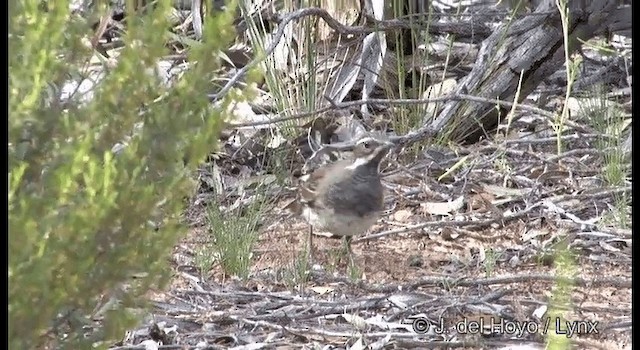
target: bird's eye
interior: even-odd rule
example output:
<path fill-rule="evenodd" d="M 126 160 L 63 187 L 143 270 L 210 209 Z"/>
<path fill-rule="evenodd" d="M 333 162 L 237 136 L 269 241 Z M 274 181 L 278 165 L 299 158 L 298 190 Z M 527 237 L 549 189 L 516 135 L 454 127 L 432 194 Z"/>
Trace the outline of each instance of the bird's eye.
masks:
<path fill-rule="evenodd" d="M 371 148 L 371 144 L 372 146 L 371 142 L 367 141 L 363 143 L 363 146 L 367 149 Z"/>

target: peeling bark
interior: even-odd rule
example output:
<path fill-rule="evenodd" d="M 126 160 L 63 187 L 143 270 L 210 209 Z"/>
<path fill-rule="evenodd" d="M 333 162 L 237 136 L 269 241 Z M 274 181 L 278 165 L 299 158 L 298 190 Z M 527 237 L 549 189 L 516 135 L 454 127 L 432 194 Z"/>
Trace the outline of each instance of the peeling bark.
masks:
<path fill-rule="evenodd" d="M 482 43 L 475 65 L 469 75 L 463 79 L 457 87 L 455 93 L 476 95 L 487 99 L 513 101 L 522 72 L 522 83 L 519 102 L 528 96 L 544 79 L 563 67 L 565 58 L 562 25 L 559 11 L 553 0 L 546 0 L 539 4 L 533 14 L 503 25 Z M 469 101 L 459 100 L 446 103 L 437 118 L 426 122 L 430 130 L 451 130 L 451 139 L 473 143 L 495 128 L 508 111 L 504 108 L 496 109 L 496 105 Z M 570 16 L 569 21 L 569 48 L 571 53 L 578 48 L 579 39 L 585 41 L 595 36 L 608 32 L 613 28 L 625 27 L 616 0 L 572 0 L 568 2 Z"/>

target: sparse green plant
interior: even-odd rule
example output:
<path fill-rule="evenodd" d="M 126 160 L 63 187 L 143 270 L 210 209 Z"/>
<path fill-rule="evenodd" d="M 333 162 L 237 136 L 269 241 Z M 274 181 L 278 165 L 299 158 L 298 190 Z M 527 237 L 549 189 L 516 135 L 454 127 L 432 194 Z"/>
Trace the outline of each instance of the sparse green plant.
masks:
<path fill-rule="evenodd" d="M 198 247 L 196 250 L 194 260 L 194 265 L 198 270 L 203 277 L 206 273 L 213 265 L 216 260 L 215 249 L 214 245 L 210 243 Z"/>
<path fill-rule="evenodd" d="M 340 248 L 333 248 L 328 250 L 328 260 L 330 268 L 335 270 L 339 265 L 341 260 L 346 256 L 346 252 L 342 247 Z"/>
<path fill-rule="evenodd" d="M 550 307 L 547 316 L 554 320 L 557 318 L 561 319 L 563 324 L 566 319 L 565 314 L 566 310 L 573 310 L 571 295 L 574 285 L 573 280 L 577 274 L 577 270 L 574 257 L 569 248 L 564 244 L 558 244 L 555 249 L 554 254 L 555 275 L 556 281 L 552 289 Z M 547 349 L 556 350 L 564 350 L 571 348 L 571 339 L 564 335 L 557 334 L 556 332 L 547 332 Z"/>
<path fill-rule="evenodd" d="M 335 252 L 334 250 L 329 250 L 329 254 L 328 263 L 325 267 L 327 271 L 328 272 L 332 274 L 336 272 L 338 267 L 339 261 L 340 260 L 338 256 Z"/>
<path fill-rule="evenodd" d="M 562 317 L 562 310 L 571 310 L 571 295 L 573 287 L 571 280 L 575 275 L 577 271 L 572 253 L 564 241 L 556 245 L 554 252 L 555 276 L 557 279 L 553 288 L 551 306 L 547 317 L 554 319 L 557 317 Z M 556 0 L 556 5 L 560 14 L 563 33 L 565 64 L 567 83 L 566 87 L 565 100 L 562 111 L 557 115 L 553 128 L 556 135 L 556 149 L 558 156 L 563 152 L 562 137 L 564 130 L 564 126 L 569 117 L 569 106 L 567 102 L 572 94 L 572 88 L 582 62 L 582 56 L 571 57 L 569 43 L 570 43 L 569 32 L 569 15 L 568 0 Z M 554 332 L 549 332 L 546 339 L 547 345 L 547 349 L 556 350 L 562 350 L 569 349 L 571 345 L 570 339 L 558 335 Z"/>
<path fill-rule="evenodd" d="M 520 74 L 517 89 L 513 99 L 513 104 L 511 108 L 507 117 L 507 121 L 506 128 L 504 132 L 505 138 L 509 135 L 511 130 L 511 126 L 515 117 L 518 104 L 520 97 L 522 87 L 522 83 L 524 75 L 524 71 L 521 71 Z M 499 105 L 495 107 L 499 110 Z M 495 131 L 498 132 L 499 128 Z"/>
<path fill-rule="evenodd" d="M 302 251 L 302 253 L 297 255 L 291 264 L 291 266 L 285 270 L 284 277 L 285 284 L 291 289 L 295 289 L 296 287 L 301 288 L 309 281 L 310 275 L 310 271 L 311 267 L 309 263 L 309 259 L 308 250 L 306 249 Z"/>
<path fill-rule="evenodd" d="M 272 44 L 268 39 L 270 35 L 270 30 L 264 26 L 265 21 L 261 18 L 261 13 L 257 11 L 256 16 L 252 16 L 251 9 L 248 5 L 242 12 L 247 25 L 247 31 L 249 42 L 257 56 L 263 58 L 260 64 L 267 85 L 278 110 L 286 116 L 306 111 L 313 111 L 318 109 L 322 91 L 326 91 L 327 87 L 318 87 L 317 76 L 327 75 L 327 71 L 322 72 L 321 68 L 331 59 L 319 62 L 317 52 L 321 52 L 318 37 L 318 23 L 322 21 L 313 17 L 306 17 L 301 19 L 298 25 L 291 25 L 272 54 L 267 56 L 265 50 Z M 286 137 L 295 137 L 297 132 L 297 120 L 283 122 L 281 130 Z M 292 10 L 296 6 L 290 1 L 284 1 L 285 11 Z M 295 67 L 282 66 L 288 62 Z"/>
<path fill-rule="evenodd" d="M 347 276 L 353 281 L 357 281 L 361 279 L 362 275 L 362 271 L 359 266 L 355 262 L 353 254 L 349 252 L 349 248 L 345 239 L 341 239 L 342 244 L 340 248 L 329 251 L 333 261 L 332 266 L 337 267 L 340 263 L 346 259 L 346 268 Z"/>
<path fill-rule="evenodd" d="M 447 55 L 440 78 L 443 82 L 433 79 L 421 69 L 414 69 L 418 67 L 427 67 L 440 60 L 434 58 L 431 54 L 431 50 L 420 49 L 419 47 L 428 48 L 434 43 L 434 37 L 429 32 L 429 24 L 424 30 L 410 30 L 387 33 L 386 40 L 393 43 L 394 50 L 386 53 L 388 55 L 395 55 L 395 72 L 382 75 L 381 79 L 395 77 L 396 81 L 390 83 L 381 82 L 387 96 L 408 99 L 437 98 L 447 93 L 448 87 L 445 82 L 450 62 L 451 49 L 455 41 L 455 36 L 448 36 Z M 399 134 L 403 134 L 423 125 L 427 120 L 435 118 L 437 112 L 441 106 L 441 102 L 431 102 L 427 104 L 403 105 L 393 106 L 393 117 L 390 121 L 391 128 Z M 419 3 L 411 2 L 407 3 L 400 0 L 394 0 L 385 4 L 390 8 L 394 18 L 405 18 L 410 24 L 417 23 L 431 23 L 433 19 L 433 9 L 430 5 L 424 12 L 414 7 Z M 409 146 L 402 151 L 406 162 L 412 162 L 414 157 L 420 155 L 423 146 L 420 142 Z M 448 132 L 444 129 L 433 141 L 442 144 L 448 142 Z M 406 53 L 409 50 L 413 51 L 411 67 L 407 65 L 408 61 Z M 407 87 L 409 80 L 412 85 Z"/>
<path fill-rule="evenodd" d="M 585 119 L 591 122 L 593 127 L 604 136 L 596 140 L 596 146 L 602 154 L 603 160 L 602 176 L 606 184 L 613 187 L 624 186 L 629 176 L 630 164 L 624 153 L 623 147 L 624 131 L 631 123 L 631 118 L 625 118 L 624 112 L 614 103 L 608 100 L 602 86 L 597 86 L 590 94 L 591 98 L 586 98 L 581 100 L 580 110 Z M 628 221 L 630 212 L 629 197 L 625 192 L 614 195 L 614 209 L 611 213 L 609 221 L 622 227 L 629 227 Z"/>
<path fill-rule="evenodd" d="M 225 273 L 246 279 L 249 275 L 254 245 L 257 241 L 258 237 L 257 226 L 263 213 L 265 203 L 258 193 L 256 200 L 251 204 L 243 208 L 237 210 L 237 212 L 224 214 L 218 207 L 210 207 L 207 212 L 208 216 L 209 229 L 214 241 L 213 248 L 216 254 L 216 258 Z"/>
<path fill-rule="evenodd" d="M 561 137 L 564 131 L 564 126 L 569 117 L 569 105 L 567 102 L 571 96 L 573 85 L 578 75 L 582 61 L 582 56 L 579 55 L 571 56 L 570 52 L 569 21 L 569 15 L 568 0 L 556 0 L 557 7 L 560 13 L 563 33 L 563 40 L 566 45 L 563 45 L 565 58 L 565 65 L 567 84 L 566 83 L 565 101 L 561 112 L 557 114 L 554 124 L 552 126 L 556 135 L 557 140 L 556 144 L 557 154 L 559 155 L 563 152 L 562 141 Z"/>
<path fill-rule="evenodd" d="M 347 268 L 348 276 L 351 281 L 356 282 L 362 279 L 363 273 L 362 269 L 359 267 L 353 259 L 349 259 L 347 264 Z"/>
<path fill-rule="evenodd" d="M 496 266 L 497 260 L 500 256 L 500 253 L 497 253 L 495 250 L 491 249 L 487 249 L 485 252 L 485 260 L 483 261 L 483 265 L 486 277 L 490 277 L 492 276 Z"/>

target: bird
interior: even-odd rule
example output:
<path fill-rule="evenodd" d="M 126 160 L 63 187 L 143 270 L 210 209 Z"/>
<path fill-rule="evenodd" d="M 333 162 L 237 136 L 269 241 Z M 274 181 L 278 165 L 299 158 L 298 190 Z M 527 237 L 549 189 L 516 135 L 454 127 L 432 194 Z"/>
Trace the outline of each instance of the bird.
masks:
<path fill-rule="evenodd" d="M 343 237 L 350 258 L 353 263 L 353 254 L 351 248 L 351 240 L 353 236 L 363 234 L 377 221 L 384 206 L 384 190 L 380 177 L 380 163 L 394 145 L 392 142 L 371 136 L 366 136 L 361 138 L 355 143 L 351 158 L 324 165 L 301 177 L 298 189 L 298 197 L 285 207 L 303 218 L 309 224 L 308 239 L 309 260 L 313 262 L 313 228 Z"/>

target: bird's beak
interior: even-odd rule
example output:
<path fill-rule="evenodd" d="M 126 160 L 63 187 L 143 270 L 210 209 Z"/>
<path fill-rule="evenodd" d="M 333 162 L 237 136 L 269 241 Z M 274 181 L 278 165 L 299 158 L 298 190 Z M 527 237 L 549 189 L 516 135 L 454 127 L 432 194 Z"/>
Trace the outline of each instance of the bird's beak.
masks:
<path fill-rule="evenodd" d="M 386 149 L 390 150 L 391 149 L 395 148 L 396 144 L 393 142 L 389 141 L 385 141 L 384 145 Z"/>
<path fill-rule="evenodd" d="M 378 157 L 382 157 L 387 154 L 396 146 L 395 143 L 389 141 L 385 141 L 385 142 L 379 145 L 377 150 L 374 152 L 373 157 L 374 158 Z"/>

